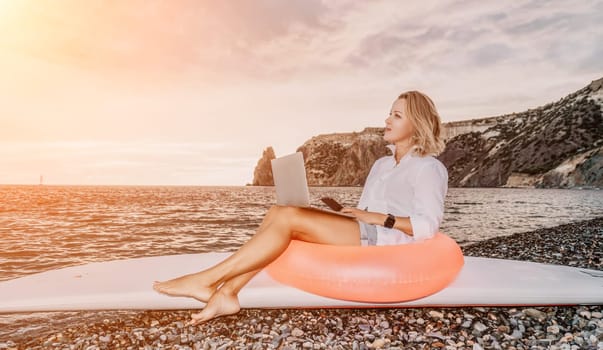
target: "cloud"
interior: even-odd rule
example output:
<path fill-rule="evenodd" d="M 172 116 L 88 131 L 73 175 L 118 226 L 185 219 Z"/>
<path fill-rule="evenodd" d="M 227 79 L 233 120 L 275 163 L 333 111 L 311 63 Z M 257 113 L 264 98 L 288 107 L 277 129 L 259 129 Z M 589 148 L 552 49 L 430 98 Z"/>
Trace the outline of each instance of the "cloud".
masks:
<path fill-rule="evenodd" d="M 397 21 L 365 36 L 346 61 L 357 67 L 376 67 L 385 72 L 404 72 L 420 65 L 423 69 L 445 70 L 451 68 L 469 70 L 475 67 L 485 67 L 499 64 L 514 56 L 514 61 L 520 63 L 533 60 L 555 60 L 582 53 L 587 57 L 593 57 L 589 53 L 601 46 L 601 29 L 596 35 L 593 31 L 603 20 L 600 3 L 586 3 L 582 6 L 561 2 L 529 2 L 514 7 L 470 2 L 445 3 L 425 11 L 400 11 Z M 567 61 L 560 61 L 565 65 L 572 64 Z M 401 66 L 395 62 L 405 62 Z"/>
<path fill-rule="evenodd" d="M 567 57 L 579 53 L 589 63 L 600 45 L 592 44 L 602 36 L 599 24 L 602 20 L 603 6 L 600 2 L 582 2 L 578 5 L 557 1 L 531 1 L 517 2 L 512 5 L 485 3 L 476 1 L 418 2 L 399 3 L 390 1 L 372 2 L 368 4 L 350 2 L 290 1 L 265 0 L 249 2 L 193 1 L 170 1 L 86 2 L 63 0 L 52 6 L 39 6 L 37 2 L 22 7 L 21 26 L 4 26 L 10 30 L 0 44 L 52 61 L 57 61 L 95 71 L 129 75 L 141 80 L 173 75 L 215 82 L 248 78 L 263 81 L 282 81 L 298 77 L 325 73 L 334 74 L 354 69 L 378 72 L 383 75 L 408 73 L 414 70 L 444 70 L 451 66 L 468 68 L 494 65 L 512 56 L 521 61 L 529 61 L 546 56 L 559 65 L 571 65 Z M 541 57 L 529 52 L 528 44 L 541 51 Z M 572 41 L 571 46 L 560 41 Z"/>
<path fill-rule="evenodd" d="M 492 44 L 487 44 L 483 45 L 476 49 L 472 50 L 469 54 L 469 61 L 466 63 L 482 66 L 494 66 L 498 64 L 511 56 L 511 47 L 505 44 L 499 43 L 494 43 Z"/>
<path fill-rule="evenodd" d="M 328 25 L 322 22 L 322 14 L 329 9 L 320 1 L 284 2 L 273 0 L 264 0 L 248 2 L 196 1 L 163 1 L 159 0 L 116 2 L 84 2 L 72 0 L 62 0 L 41 6 L 37 1 L 24 1 L 22 6 L 17 8 L 12 22 L 0 26 L 3 30 L 3 37 L 0 41 L 0 48 L 15 50 L 49 61 L 59 62 L 95 71 L 125 74 L 141 79 L 150 74 L 154 76 L 196 74 L 199 78 L 216 79 L 214 72 L 225 68 L 250 73 L 262 68 L 262 47 L 288 35 L 297 28 L 328 29 Z"/>

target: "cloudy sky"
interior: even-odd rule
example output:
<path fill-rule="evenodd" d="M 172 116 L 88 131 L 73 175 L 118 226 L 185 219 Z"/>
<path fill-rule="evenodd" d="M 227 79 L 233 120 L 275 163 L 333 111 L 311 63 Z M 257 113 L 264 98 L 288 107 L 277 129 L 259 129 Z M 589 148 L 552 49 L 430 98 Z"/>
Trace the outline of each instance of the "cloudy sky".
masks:
<path fill-rule="evenodd" d="M 46 184 L 241 185 L 251 182 L 255 165 L 266 146 L 273 146 L 278 157 L 292 152 L 306 140 L 321 133 L 360 131 L 369 126 L 382 126 L 395 96 L 408 89 L 422 90 L 434 99 L 444 121 L 462 120 L 523 111 L 557 100 L 603 76 L 603 1 L 521 1 L 505 2 L 420 0 L 416 1 L 284 1 L 278 0 L 234 1 L 183 0 L 0 0 L 0 184 L 37 184 L 42 173 Z"/>

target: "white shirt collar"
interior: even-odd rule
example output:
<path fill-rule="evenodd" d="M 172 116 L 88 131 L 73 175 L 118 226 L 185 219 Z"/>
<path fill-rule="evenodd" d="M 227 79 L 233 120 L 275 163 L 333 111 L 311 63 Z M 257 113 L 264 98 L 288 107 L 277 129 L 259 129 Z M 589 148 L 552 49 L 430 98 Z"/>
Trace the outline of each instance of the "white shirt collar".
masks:
<path fill-rule="evenodd" d="M 396 150 L 396 146 L 393 144 L 389 144 L 385 146 L 392 152 L 392 155 L 395 161 Z M 403 158 L 410 156 L 408 155 L 413 156 L 415 155 L 415 151 L 417 147 L 416 145 L 413 145 L 409 150 L 404 156 Z"/>

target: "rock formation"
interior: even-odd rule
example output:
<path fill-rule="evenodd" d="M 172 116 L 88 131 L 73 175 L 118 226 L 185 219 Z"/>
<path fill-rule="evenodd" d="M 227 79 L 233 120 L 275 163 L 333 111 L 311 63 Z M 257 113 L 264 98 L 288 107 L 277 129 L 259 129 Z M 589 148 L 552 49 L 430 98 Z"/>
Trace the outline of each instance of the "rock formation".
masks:
<path fill-rule="evenodd" d="M 450 187 L 603 187 L 603 77 L 556 102 L 524 112 L 494 117 L 447 123 L 444 124 L 443 136 L 446 141 L 446 149 L 437 157 L 448 167 Z M 297 149 L 304 154 L 308 181 L 311 186 L 362 186 L 373 162 L 389 152 L 385 147 L 382 128 L 367 128 L 361 132 L 326 134 L 313 137 Z M 254 185 L 272 185 L 272 176 L 266 149 L 254 172 Z"/>
<path fill-rule="evenodd" d="M 309 186 L 362 186 L 374 161 L 390 152 L 386 147 L 386 143 L 383 139 L 383 128 L 367 128 L 361 132 L 328 134 L 312 137 L 296 150 L 303 153 Z M 269 159 L 275 158 L 271 146 L 264 153 L 254 172 L 253 185 L 268 186 L 273 185 L 271 166 Z"/>
<path fill-rule="evenodd" d="M 276 158 L 274 151 L 272 147 L 267 147 L 263 152 L 262 156 L 258 162 L 254 171 L 254 178 L 252 184 L 254 186 L 273 186 L 274 184 L 271 164 L 271 160 Z"/>
<path fill-rule="evenodd" d="M 307 178 L 310 186 L 362 186 L 374 161 L 388 153 L 387 144 L 383 139 L 383 128 L 367 128 L 359 133 L 343 133 L 320 135 L 312 138 L 296 150 L 304 154 Z"/>
<path fill-rule="evenodd" d="M 603 144 L 603 120 L 602 116 L 603 96 L 603 79 L 600 79 L 556 102 L 520 113 L 497 117 L 497 122 L 481 132 L 476 131 L 458 135 L 448 140 L 446 148 L 439 158 L 448 167 L 450 186 L 469 187 L 557 187 L 598 186 L 603 177 L 603 165 L 600 154 L 600 149 Z"/>

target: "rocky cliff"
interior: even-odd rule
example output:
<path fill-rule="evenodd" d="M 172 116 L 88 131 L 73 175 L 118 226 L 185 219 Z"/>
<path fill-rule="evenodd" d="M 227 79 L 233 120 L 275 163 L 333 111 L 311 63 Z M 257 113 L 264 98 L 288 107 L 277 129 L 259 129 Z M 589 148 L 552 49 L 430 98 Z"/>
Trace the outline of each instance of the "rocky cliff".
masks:
<path fill-rule="evenodd" d="M 361 132 L 326 134 L 313 137 L 296 150 L 303 153 L 309 186 L 362 186 L 374 161 L 383 156 L 392 153 L 385 147 L 387 143 L 383 139 L 383 128 L 366 128 Z M 269 186 L 273 185 L 272 173 L 270 160 L 275 158 L 272 148 L 268 147 L 264 152 L 255 169 L 252 185 Z"/>
<path fill-rule="evenodd" d="M 480 133 L 495 125 L 500 121 L 505 119 L 505 115 L 500 117 L 496 117 L 476 119 L 459 121 L 443 123 L 442 136 L 445 142 L 459 135 L 466 134 L 472 132 L 476 132 Z"/>
<path fill-rule="evenodd" d="M 520 113 L 449 123 L 444 123 L 444 136 L 447 148 L 437 157 L 448 167 L 450 187 L 603 187 L 603 78 L 555 102 Z M 359 186 L 363 184 L 373 162 L 390 151 L 385 148 L 382 128 L 367 128 L 361 132 L 328 134 L 313 137 L 297 149 L 304 154 L 309 184 L 313 186 Z M 270 162 L 263 160 L 271 155 L 265 151 L 255 170 L 253 185 L 272 185 Z"/>
<path fill-rule="evenodd" d="M 262 156 L 258 162 L 254 171 L 254 176 L 252 184 L 254 186 L 274 186 L 271 163 L 271 159 L 275 159 L 275 155 L 274 151 L 272 147 L 267 147 L 263 152 Z"/>
<path fill-rule="evenodd" d="M 390 152 L 386 147 L 387 143 L 383 139 L 383 128 L 366 128 L 361 132 L 329 134 L 316 136 L 306 142 L 296 150 L 303 153 L 309 186 L 362 186 L 374 161 Z"/>
<path fill-rule="evenodd" d="M 455 136 L 448 140 L 445 151 L 438 157 L 448 167 L 450 186 L 473 187 L 494 187 L 498 186 L 517 187 L 562 187 L 591 186 L 600 187 L 603 179 L 603 163 L 601 159 L 601 148 L 603 144 L 603 120 L 602 116 L 603 96 L 603 79 L 598 79 L 584 88 L 565 97 L 556 102 L 520 113 L 497 117 L 496 123 L 482 131 L 475 131 Z"/>

